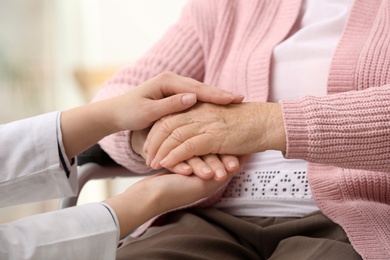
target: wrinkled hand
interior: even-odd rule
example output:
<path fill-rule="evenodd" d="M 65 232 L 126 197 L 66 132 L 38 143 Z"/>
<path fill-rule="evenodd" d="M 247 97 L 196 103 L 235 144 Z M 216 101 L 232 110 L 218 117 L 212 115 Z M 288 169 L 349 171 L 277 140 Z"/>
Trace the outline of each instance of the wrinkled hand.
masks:
<path fill-rule="evenodd" d="M 178 164 L 168 168 L 167 169 L 175 173 L 185 175 L 195 174 L 202 179 L 207 180 L 213 178 L 217 181 L 224 181 L 226 178 L 228 173 L 234 172 L 238 170 L 240 165 L 239 160 L 236 156 L 230 155 L 216 155 L 210 154 L 200 157 L 196 156 L 189 159 L 183 162 L 179 162 Z M 149 161 L 146 153 L 142 149 L 148 134 L 151 128 L 146 128 L 146 129 L 135 131 L 133 131 L 131 138 L 131 144 L 135 152 L 142 156 L 146 160 L 147 164 Z"/>
<path fill-rule="evenodd" d="M 280 105 L 273 103 L 252 103 L 232 104 L 224 106 L 202 103 L 197 103 L 193 108 L 181 113 L 167 116 L 156 122 L 151 129 L 144 146 L 144 151 L 148 154 L 150 166 L 155 169 L 171 167 L 194 156 L 199 156 L 207 154 L 228 154 L 243 155 L 268 150 L 277 150 L 284 151 L 285 147 L 285 136 Z"/>

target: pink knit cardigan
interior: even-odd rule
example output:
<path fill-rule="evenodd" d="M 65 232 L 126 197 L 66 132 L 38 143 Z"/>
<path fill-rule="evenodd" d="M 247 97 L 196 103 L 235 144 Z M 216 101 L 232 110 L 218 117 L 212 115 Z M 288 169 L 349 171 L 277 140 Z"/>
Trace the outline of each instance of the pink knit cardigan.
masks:
<path fill-rule="evenodd" d="M 390 50 L 390 0 L 356 0 L 344 32 L 334 56 L 329 75 L 327 97 L 304 97 L 298 100 L 281 100 L 287 137 L 287 158 L 303 159 L 309 162 L 308 171 L 309 180 L 315 200 L 323 213 L 343 227 L 356 251 L 365 259 L 390 259 Z M 163 71 L 173 71 L 181 75 L 191 77 L 209 84 L 245 95 L 247 102 L 265 102 L 268 95 L 270 62 L 273 48 L 286 37 L 300 10 L 301 0 L 194 0 L 187 5 L 178 21 L 152 49 L 133 65 L 122 69 L 102 86 L 95 99 L 99 100 L 118 95 Z M 120 132 L 104 139 L 99 143 L 117 162 L 136 172 L 143 173 L 150 170 L 145 164 L 144 160 L 135 154 L 129 145 L 130 132 Z"/>

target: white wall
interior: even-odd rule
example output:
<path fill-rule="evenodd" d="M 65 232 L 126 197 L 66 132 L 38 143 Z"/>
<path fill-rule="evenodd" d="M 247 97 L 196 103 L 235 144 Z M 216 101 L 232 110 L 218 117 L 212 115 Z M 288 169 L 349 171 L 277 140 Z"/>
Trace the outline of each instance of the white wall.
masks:
<path fill-rule="evenodd" d="M 172 0 L 168 1 L 154 0 L 118 0 L 114 1 L 106 0 L 86 0 L 81 3 L 82 17 L 81 23 L 83 32 L 82 39 L 82 57 L 81 64 L 85 67 L 96 68 L 110 66 L 115 67 L 119 67 L 125 64 L 129 64 L 133 62 L 149 49 L 165 32 L 171 24 L 177 20 L 183 7 L 188 0 Z M 135 181 L 137 181 L 141 178 L 134 178 L 131 180 L 122 178 L 107 183 L 103 181 L 94 181 L 88 184 L 80 197 L 80 204 L 82 204 L 104 198 L 109 192 L 104 188 L 109 185 L 108 189 L 112 194 L 116 194 L 124 190 Z"/>
<path fill-rule="evenodd" d="M 0 41 L 20 43 L 20 48 L 14 53 L 10 53 L 10 60 L 17 64 L 23 54 L 22 50 L 34 57 L 35 66 L 39 69 L 40 81 L 42 85 L 38 87 L 38 95 L 35 109 L 20 104 L 28 90 L 21 90 L 13 95 L 21 94 L 23 98 L 6 97 L 7 92 L 2 91 L 1 83 L 5 80 L 0 74 L 0 123 L 7 122 L 12 119 L 21 118 L 35 114 L 56 110 L 66 109 L 86 102 L 73 76 L 74 70 L 79 67 L 92 68 L 121 65 L 131 63 L 145 52 L 166 30 L 178 17 L 182 8 L 188 0 L 113 0 L 36 0 L 32 1 L 20 0 L 0 0 L 0 26 L 1 30 Z M 35 203 L 8 208 L 0 209 L 0 223 L 37 213 L 56 209 L 58 201 L 51 201 L 44 203 Z M 81 198 L 83 202 L 101 200 L 107 195 L 104 190 L 104 182 L 97 183 L 87 186 Z M 127 184 L 121 181 L 124 186 L 114 186 L 119 189 L 124 189 Z M 8 100 L 7 104 L 1 100 Z M 14 30 L 24 28 L 26 30 Z"/>
<path fill-rule="evenodd" d="M 57 19 L 58 34 L 57 55 L 63 55 L 60 72 L 69 74 L 71 69 L 80 68 L 92 69 L 115 68 L 133 62 L 150 48 L 153 43 L 157 41 L 170 25 L 176 21 L 187 0 L 171 0 L 167 1 L 155 0 L 117 0 L 113 1 L 107 0 L 69 0 L 67 1 L 56 1 Z M 58 108 L 62 109 L 74 106 L 87 101 L 79 98 L 80 91 L 71 87 L 72 79 L 66 79 L 60 75 L 57 81 L 56 103 Z"/>
<path fill-rule="evenodd" d="M 188 1 L 184 0 L 171 0 L 167 1 L 155 0 L 118 0 L 114 1 L 106 0 L 83 0 L 82 5 L 83 47 L 83 61 L 85 65 L 90 66 L 113 64 L 114 65 L 132 62 L 146 51 L 166 30 L 169 25 L 176 21 L 183 6 Z"/>

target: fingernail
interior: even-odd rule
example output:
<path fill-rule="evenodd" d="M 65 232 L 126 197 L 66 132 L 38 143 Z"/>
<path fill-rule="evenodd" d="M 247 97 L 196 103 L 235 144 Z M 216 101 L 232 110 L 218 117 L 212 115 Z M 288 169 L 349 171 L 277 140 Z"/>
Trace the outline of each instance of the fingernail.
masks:
<path fill-rule="evenodd" d="M 197 102 L 196 94 L 189 93 L 191 94 L 186 94 L 182 96 L 182 103 L 185 105 L 191 105 Z"/>
<path fill-rule="evenodd" d="M 223 170 L 219 169 L 217 169 L 215 173 L 217 177 L 219 177 L 220 178 L 225 176 L 225 172 Z"/>
<path fill-rule="evenodd" d="M 234 161 L 230 161 L 228 164 L 229 168 L 235 168 L 237 165 L 238 164 Z"/>

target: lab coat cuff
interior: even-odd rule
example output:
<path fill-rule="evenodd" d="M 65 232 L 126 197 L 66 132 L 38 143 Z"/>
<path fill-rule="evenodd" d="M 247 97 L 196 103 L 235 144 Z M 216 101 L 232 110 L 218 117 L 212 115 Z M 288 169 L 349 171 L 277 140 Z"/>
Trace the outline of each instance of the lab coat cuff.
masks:
<path fill-rule="evenodd" d="M 115 224 L 117 228 L 117 243 L 119 242 L 120 236 L 120 226 L 119 221 L 115 212 L 112 208 L 112 207 L 107 204 L 103 202 L 100 202 L 102 205 L 103 206 L 108 210 L 112 217 Z"/>

